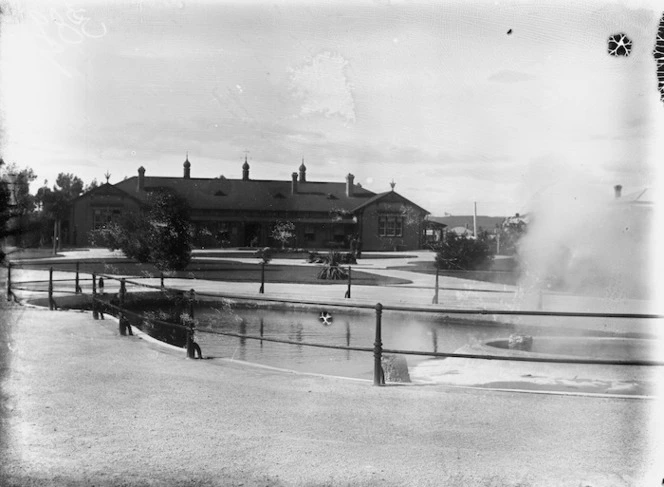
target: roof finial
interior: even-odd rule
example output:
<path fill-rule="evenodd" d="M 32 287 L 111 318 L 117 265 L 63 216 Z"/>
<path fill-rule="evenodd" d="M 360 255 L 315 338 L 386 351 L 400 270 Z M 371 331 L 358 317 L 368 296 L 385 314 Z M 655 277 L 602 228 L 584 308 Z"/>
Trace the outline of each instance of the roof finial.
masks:
<path fill-rule="evenodd" d="M 188 161 L 188 151 L 186 151 L 186 161 Z"/>
<path fill-rule="evenodd" d="M 394 191 L 394 190 L 396 183 L 395 184 L 394 179 L 392 179 L 392 181 L 390 183 L 391 190 Z"/>
<path fill-rule="evenodd" d="M 109 178 L 110 180 L 111 175 L 108 170 L 107 170 L 105 174 L 104 175 L 106 179 L 106 183 L 108 184 L 109 182 Z"/>

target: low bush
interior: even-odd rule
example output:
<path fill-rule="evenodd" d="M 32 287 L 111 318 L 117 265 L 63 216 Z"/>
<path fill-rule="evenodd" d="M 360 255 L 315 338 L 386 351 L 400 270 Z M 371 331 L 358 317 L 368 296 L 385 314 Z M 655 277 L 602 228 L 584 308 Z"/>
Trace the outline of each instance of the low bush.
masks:
<path fill-rule="evenodd" d="M 319 272 L 318 277 L 319 279 L 330 280 L 343 280 L 348 278 L 348 274 L 344 268 L 340 267 L 342 260 L 342 255 L 337 251 L 331 250 L 326 258 L 327 260 L 325 267 Z"/>
<path fill-rule="evenodd" d="M 442 241 L 437 244 L 433 249 L 436 251 L 435 264 L 438 269 L 445 270 L 481 270 L 489 268 L 493 260 L 493 254 L 489 246 L 485 240 L 466 237 L 457 235 L 453 232 L 447 232 Z"/>

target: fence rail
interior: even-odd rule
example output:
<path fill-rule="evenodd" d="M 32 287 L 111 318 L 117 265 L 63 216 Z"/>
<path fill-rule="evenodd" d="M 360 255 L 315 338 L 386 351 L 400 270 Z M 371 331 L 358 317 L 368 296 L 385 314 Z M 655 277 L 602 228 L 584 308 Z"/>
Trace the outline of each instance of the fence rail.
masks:
<path fill-rule="evenodd" d="M 200 357 L 200 348 L 194 341 L 194 332 L 205 333 L 262 341 L 311 347 L 362 352 L 374 352 L 374 385 L 384 385 L 384 381 L 381 363 L 383 354 L 413 355 L 446 358 L 460 358 L 501 361 L 565 364 L 643 366 L 664 366 L 664 361 L 646 360 L 609 360 L 562 357 L 510 356 L 464 353 L 431 352 L 414 350 L 384 349 L 382 345 L 382 323 L 384 311 L 473 315 L 553 316 L 564 317 L 627 319 L 663 319 L 664 315 L 635 313 L 565 312 L 533 310 L 529 311 L 519 310 L 446 308 L 438 306 L 409 306 L 373 304 L 352 302 L 333 302 L 317 300 L 291 299 L 265 296 L 260 288 L 258 295 L 248 295 L 229 293 L 198 292 L 166 287 L 164 283 L 165 276 L 136 276 L 125 278 L 103 273 L 92 273 L 91 278 L 80 278 L 78 266 L 75 279 L 53 279 L 53 266 L 49 270 L 49 281 L 36 280 L 12 282 L 11 269 L 9 265 L 7 283 L 7 299 L 17 299 L 12 290 L 48 292 L 50 310 L 57 309 L 54 297 L 54 283 L 75 282 L 75 290 L 57 290 L 60 294 L 84 294 L 79 282 L 91 282 L 93 315 L 95 319 L 103 316 L 104 311 L 112 310 L 118 314 L 120 335 L 131 334 L 131 327 L 127 318 L 133 317 L 156 325 L 180 330 L 186 333 L 187 357 L 194 358 L 194 350 L 197 346 Z M 339 307 L 372 310 L 376 313 L 375 338 L 373 347 L 356 347 L 297 341 L 217 330 L 209 328 L 195 328 L 193 318 L 193 303 L 201 297 L 308 305 L 330 307 Z M 135 287 L 175 293 L 185 293 L 189 305 L 188 322 L 177 324 L 149 317 L 126 309 L 125 304 L 128 284 Z M 97 288 L 103 289 L 104 279 L 119 282 L 118 305 L 99 298 Z M 24 285 L 47 283 L 47 290 L 32 289 Z M 140 281 L 147 278 L 153 279 L 160 278 L 160 285 L 155 285 Z M 347 293 L 350 297 L 350 278 Z"/>

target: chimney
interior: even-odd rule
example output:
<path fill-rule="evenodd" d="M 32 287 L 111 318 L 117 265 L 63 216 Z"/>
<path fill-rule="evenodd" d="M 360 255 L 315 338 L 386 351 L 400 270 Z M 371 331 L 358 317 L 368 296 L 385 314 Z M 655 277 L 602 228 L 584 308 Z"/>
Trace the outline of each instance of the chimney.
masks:
<path fill-rule="evenodd" d="M 306 167 L 304 164 L 304 159 L 303 157 L 301 166 L 299 168 L 299 178 L 300 182 L 306 182 Z"/>
<path fill-rule="evenodd" d="M 348 197 L 352 197 L 353 195 L 353 189 L 354 175 L 349 173 L 346 177 L 346 196 Z"/>
<path fill-rule="evenodd" d="M 294 172 L 293 171 L 292 175 L 291 194 L 296 194 L 297 192 L 298 177 L 298 173 Z"/>
<path fill-rule="evenodd" d="M 138 174 L 137 191 L 142 191 L 144 190 L 145 182 L 145 169 L 142 165 L 138 170 Z"/>
<path fill-rule="evenodd" d="M 242 175 L 242 180 L 244 181 L 248 181 L 249 179 L 249 171 L 250 167 L 247 161 L 247 157 L 245 154 L 245 161 L 242 167 L 243 170 Z"/>
<path fill-rule="evenodd" d="M 615 185 L 614 187 L 615 199 L 617 199 L 621 198 L 622 185 Z"/>
<path fill-rule="evenodd" d="M 185 161 L 183 165 L 184 169 L 184 179 L 190 179 L 190 170 L 191 164 L 188 160 L 188 153 Z"/>

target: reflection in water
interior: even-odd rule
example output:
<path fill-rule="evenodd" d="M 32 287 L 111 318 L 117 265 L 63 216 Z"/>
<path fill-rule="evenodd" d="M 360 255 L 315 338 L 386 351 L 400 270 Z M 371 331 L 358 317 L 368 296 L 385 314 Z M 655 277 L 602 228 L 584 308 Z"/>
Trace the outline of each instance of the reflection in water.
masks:
<path fill-rule="evenodd" d="M 260 336 L 263 337 L 264 337 L 264 320 L 262 316 L 260 318 Z M 261 338 L 260 343 L 261 350 L 263 347 L 263 341 Z"/>
<path fill-rule="evenodd" d="M 350 345 L 351 334 L 350 327 L 350 323 L 351 322 L 347 321 L 345 322 L 346 326 L 346 346 L 349 347 Z M 346 350 L 346 359 L 350 361 L 350 350 Z"/>
<path fill-rule="evenodd" d="M 293 323 L 291 322 L 289 326 L 290 331 L 288 337 L 289 340 L 294 341 L 301 343 L 303 342 L 303 326 L 301 322 Z M 302 352 L 302 345 L 296 345 L 298 352 Z"/>
<path fill-rule="evenodd" d="M 240 360 L 246 360 L 246 343 L 247 339 L 243 337 L 240 337 L 239 342 L 240 342 L 239 349 L 239 356 Z M 239 332 L 242 336 L 247 334 L 247 322 L 244 318 L 240 318 L 239 323 Z"/>
<path fill-rule="evenodd" d="M 438 335 L 437 328 L 434 326 L 431 333 L 432 334 L 433 348 L 433 352 L 437 353 L 438 351 Z"/>

